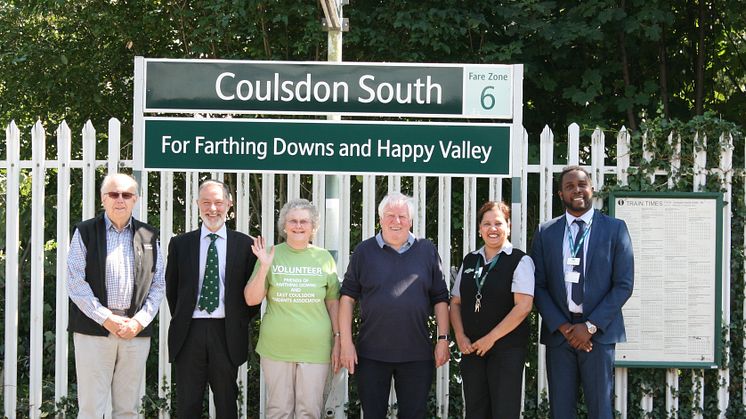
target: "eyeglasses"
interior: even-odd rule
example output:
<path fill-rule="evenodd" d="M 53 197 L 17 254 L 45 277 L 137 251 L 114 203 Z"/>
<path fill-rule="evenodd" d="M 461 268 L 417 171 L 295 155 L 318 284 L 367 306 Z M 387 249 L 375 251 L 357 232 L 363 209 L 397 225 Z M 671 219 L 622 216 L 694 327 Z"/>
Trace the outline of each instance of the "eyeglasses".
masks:
<path fill-rule="evenodd" d="M 221 208 L 225 206 L 225 203 L 222 201 L 217 201 L 201 200 L 197 203 L 201 206 L 205 208 L 212 208 L 213 205 L 217 208 Z"/>
<path fill-rule="evenodd" d="M 311 220 L 307 219 L 299 219 L 301 220 L 295 219 L 287 219 L 286 224 L 293 226 L 300 226 L 305 227 L 311 224 Z"/>
<path fill-rule="evenodd" d="M 134 193 L 128 192 L 107 192 L 106 195 L 110 198 L 116 200 L 120 198 L 121 197 L 125 200 L 127 200 L 132 199 L 135 195 Z"/>

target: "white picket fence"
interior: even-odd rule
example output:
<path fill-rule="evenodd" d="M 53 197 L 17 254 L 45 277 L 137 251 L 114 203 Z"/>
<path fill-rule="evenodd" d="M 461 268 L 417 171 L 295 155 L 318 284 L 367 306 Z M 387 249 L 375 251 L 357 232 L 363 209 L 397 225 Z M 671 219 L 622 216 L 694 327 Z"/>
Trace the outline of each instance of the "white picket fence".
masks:
<path fill-rule="evenodd" d="M 121 159 L 120 121 L 111 118 L 108 128 L 107 160 L 96 160 L 96 130 L 89 121 L 82 130 L 82 160 L 72 160 L 73 133 L 64 121 L 56 130 L 57 154 L 54 160 L 45 155 L 48 134 L 40 122 L 31 128 L 32 159 L 20 160 L 22 134 L 14 122 L 6 128 L 6 158 L 0 162 L 0 169 L 6 174 L 0 185 L 6 191 L 5 284 L 5 348 L 3 393 L 5 415 L 14 419 L 18 401 L 18 326 L 20 309 L 30 311 L 29 416 L 38 419 L 42 396 L 42 368 L 44 361 L 42 347 L 44 333 L 53 327 L 43 324 L 44 251 L 47 241 L 56 241 L 56 266 L 55 331 L 65 331 L 68 317 L 67 274 L 66 264 L 71 226 L 79 220 L 70 220 L 71 206 L 80 206 L 83 220 L 94 216 L 97 190 L 96 175 L 98 168 L 106 167 L 106 172 L 129 171 L 133 162 Z M 529 136 L 524 132 L 521 145 L 522 171 L 512 175 L 520 178 L 522 187 L 506 194 L 507 199 L 520 205 L 520 214 L 513 214 L 513 242 L 516 247 L 526 249 L 527 228 L 534 229 L 537 223 L 553 218 L 554 175 L 568 164 L 580 164 L 591 170 L 598 191 L 610 177 L 625 185 L 630 165 L 630 137 L 623 127 L 616 136 L 616 165 L 608 164 L 606 154 L 607 141 L 604 132 L 598 128 L 582 146 L 579 126 L 573 123 L 567 130 L 567 161 L 554 162 L 554 135 L 548 127 L 540 134 L 540 164 L 528 164 Z M 417 204 L 414 234 L 424 234 L 426 225 L 437 221 L 436 242 L 445 267 L 460 263 L 451 259 L 450 245 L 452 237 L 460 235 L 466 252 L 476 246 L 477 183 L 488 182 L 490 199 L 503 199 L 503 179 L 437 177 L 438 220 L 427 220 L 425 208 L 428 196 L 426 176 L 412 177 L 412 193 Z M 174 197 L 174 172 L 135 173 L 141 184 L 141 195 L 158 194 L 159 208 L 148 208 L 148 199 L 140 199 L 136 214 L 142 220 L 145 213 L 160 220 L 161 243 L 166 244 L 177 231 L 173 231 L 174 199 L 183 198 L 185 205 L 185 232 L 198 226 L 197 208 L 194 204 L 200 173 L 186 173 L 185 197 Z M 350 204 L 353 193 L 350 175 L 340 177 L 339 203 L 325 201 L 325 176 L 312 174 L 312 198 L 327 223 L 319 231 L 317 245 L 338 248 L 338 268 L 341 276 L 347 266 L 350 252 L 356 243 L 350 243 Z M 723 266 L 730 267 L 731 174 L 731 147 L 726 147 L 718 162 L 708 162 L 703 148 L 694 149 L 694 191 L 702 189 L 708 175 L 717 176 L 726 190 L 724 216 L 725 236 Z M 260 203 L 250 202 L 250 173 L 236 173 L 236 228 L 249 233 L 250 211 L 259 211 L 261 215 L 261 234 L 271 241 L 275 238 L 274 199 L 262 199 Z M 31 263 L 27 268 L 31 279 L 31 307 L 19 307 L 19 199 L 29 176 L 31 185 Z M 67 333 L 55 333 L 55 401 L 67 395 L 69 346 Z M 355 224 L 362 225 L 362 238 L 374 235 L 376 215 L 375 175 L 365 175 L 362 181 L 362 220 L 355 220 Z M 642 394 L 642 409 L 650 413 L 654 401 L 642 388 L 628 388 L 626 368 L 616 370 L 616 408 L 627 418 L 629 392 Z M 171 382 L 171 371 L 166 348 L 169 313 L 164 300 L 159 317 L 158 377 Z M 57 192 L 56 237 L 44 237 L 46 182 L 56 176 Z M 439 370 L 436 379 L 440 418 L 448 415 L 448 365 Z M 347 400 L 346 377 L 342 376 L 328 403 L 334 417 L 344 417 L 344 404 Z M 679 374 L 673 369 L 667 371 L 666 412 L 678 410 Z M 539 175 L 539 213 L 537 220 L 528 220 L 528 177 Z M 720 370 L 718 400 L 722 418 L 728 405 L 728 370 Z M 730 271 L 723 269 L 723 321 L 726 326 L 730 321 Z M 277 192 L 274 174 L 261 174 L 261 197 L 274 197 Z M 301 175 L 286 175 L 287 199 L 300 196 Z M 539 394 L 546 389 L 543 347 L 539 349 Z M 463 182 L 463 205 L 452 205 L 453 182 Z M 453 231 L 451 224 L 452 214 L 464 213 L 464 231 Z M 82 184 L 82 202 L 71 202 L 71 184 Z M 387 176 L 388 190 L 401 190 L 402 176 Z M 675 168 L 681 168 L 680 147 L 675 155 L 667 157 Z M 667 176 L 671 187 L 677 175 L 662 171 L 651 175 Z M 700 385 L 699 407 L 701 412 L 705 385 Z M 246 366 L 240 370 L 240 381 L 247 382 Z M 333 229 L 326 240 L 335 243 L 324 243 L 324 228 Z M 650 161 L 654 156 L 647 151 L 642 158 Z M 678 145 L 678 139 L 671 135 L 668 141 Z M 719 141 L 732 144 L 729 137 L 721 137 Z M 220 180 L 227 174 L 211 173 Z M 581 151 L 590 158 L 580 161 Z M 603 203 L 596 199 L 595 206 L 600 207 Z M 699 138 L 700 145 L 708 139 Z M 741 396 L 746 400 L 746 388 Z"/>

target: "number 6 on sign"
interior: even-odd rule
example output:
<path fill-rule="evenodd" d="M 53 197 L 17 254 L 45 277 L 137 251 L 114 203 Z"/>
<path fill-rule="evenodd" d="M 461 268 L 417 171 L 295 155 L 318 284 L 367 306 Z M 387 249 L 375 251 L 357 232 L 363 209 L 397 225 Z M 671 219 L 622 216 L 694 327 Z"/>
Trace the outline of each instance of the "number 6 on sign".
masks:
<path fill-rule="evenodd" d="M 463 80 L 463 114 L 497 119 L 506 118 L 512 118 L 513 94 L 513 66 L 505 65 L 483 66 L 465 66 Z"/>
<path fill-rule="evenodd" d="M 486 86 L 482 91 L 481 97 L 481 101 L 482 109 L 486 110 L 490 110 L 495 107 L 496 102 L 495 98 L 492 94 L 488 93 L 488 90 L 493 90 L 496 88 L 493 86 Z"/>

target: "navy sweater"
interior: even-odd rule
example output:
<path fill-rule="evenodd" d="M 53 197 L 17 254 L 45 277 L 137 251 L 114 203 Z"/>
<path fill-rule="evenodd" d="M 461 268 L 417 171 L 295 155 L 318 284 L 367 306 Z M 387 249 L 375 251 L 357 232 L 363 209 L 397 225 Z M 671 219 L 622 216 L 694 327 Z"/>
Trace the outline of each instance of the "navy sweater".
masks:
<path fill-rule="evenodd" d="M 381 248 L 374 237 L 359 243 L 352 256 L 341 289 L 341 295 L 346 295 L 358 301 L 360 305 L 361 321 L 356 349 L 358 356 L 383 362 L 404 362 L 433 360 L 432 338 L 427 323 L 436 303 L 448 301 L 448 291 L 443 275 L 440 258 L 434 245 L 426 239 L 416 239 L 411 248 L 401 254 L 388 246 Z"/>

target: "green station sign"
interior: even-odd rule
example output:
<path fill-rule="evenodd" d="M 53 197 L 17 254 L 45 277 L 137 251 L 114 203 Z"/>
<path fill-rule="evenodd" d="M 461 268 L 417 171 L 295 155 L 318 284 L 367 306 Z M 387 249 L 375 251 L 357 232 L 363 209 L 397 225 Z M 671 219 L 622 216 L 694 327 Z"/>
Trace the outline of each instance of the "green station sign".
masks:
<path fill-rule="evenodd" d="M 372 122 L 285 120 L 170 118 L 150 117 L 144 120 L 144 167 L 149 170 L 237 171 L 307 173 L 353 173 L 421 175 L 487 176 L 510 176 L 511 164 L 511 126 L 507 124 L 481 124 Z"/>
<path fill-rule="evenodd" d="M 514 74 L 512 65 L 369 63 L 339 63 L 207 60 L 145 59 L 144 113 L 230 113 L 315 115 L 333 113 L 348 115 L 441 117 L 504 119 L 513 119 Z"/>

